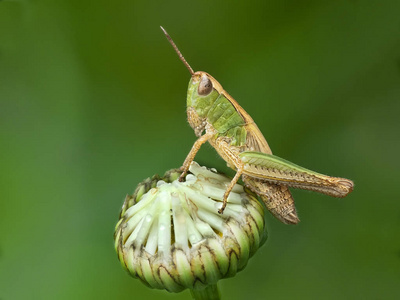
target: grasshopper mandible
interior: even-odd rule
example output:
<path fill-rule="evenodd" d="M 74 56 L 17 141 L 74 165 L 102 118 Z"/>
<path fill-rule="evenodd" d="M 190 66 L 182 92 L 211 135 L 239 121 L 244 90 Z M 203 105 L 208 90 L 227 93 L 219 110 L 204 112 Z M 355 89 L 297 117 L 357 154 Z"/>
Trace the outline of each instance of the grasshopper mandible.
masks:
<path fill-rule="evenodd" d="M 299 220 L 292 196 L 288 187 L 298 188 L 315 191 L 336 197 L 344 197 L 353 190 L 353 181 L 344 178 L 332 177 L 312 171 L 294 164 L 272 154 L 271 150 L 266 140 L 251 117 L 223 88 L 210 74 L 202 71 L 194 72 L 181 53 L 165 29 L 160 27 L 178 55 L 191 74 L 187 95 L 187 113 L 188 121 L 198 138 L 186 158 L 181 168 L 183 172 L 178 180 L 183 181 L 191 163 L 202 144 L 208 141 L 226 162 L 228 166 L 237 172 L 224 193 L 222 207 L 217 211 L 222 214 L 227 204 L 229 194 L 241 176 L 243 181 L 248 188 L 260 196 L 269 211 L 282 222 L 288 224 L 297 224 Z"/>

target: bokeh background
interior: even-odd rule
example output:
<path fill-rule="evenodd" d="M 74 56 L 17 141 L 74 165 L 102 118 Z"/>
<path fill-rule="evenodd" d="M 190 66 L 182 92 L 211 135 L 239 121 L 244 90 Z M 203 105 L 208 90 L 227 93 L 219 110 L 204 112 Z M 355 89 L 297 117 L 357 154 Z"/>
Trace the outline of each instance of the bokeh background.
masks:
<path fill-rule="evenodd" d="M 220 282 L 224 299 L 395 299 L 400 297 L 400 212 L 399 185 L 400 121 L 400 1 L 395 1 L 243 1 L 174 1 L 17 1 L 0 1 L 0 299 L 190 299 L 189 291 L 175 294 L 149 289 L 129 276 L 120 266 L 113 248 L 113 231 L 125 194 L 133 192 L 137 183 L 147 177 L 180 166 L 196 138 L 186 121 L 185 100 L 187 86 L 190 76 L 159 29 L 160 24 L 168 30 L 193 68 L 211 73 L 251 115 L 267 139 L 275 154 L 319 172 L 354 179 L 355 191 L 343 200 L 305 191 L 293 191 L 302 223 L 296 226 L 283 225 L 268 215 L 269 240 L 250 261 L 246 269 L 233 278 Z M 196 159 L 200 163 L 233 174 L 210 146 L 204 146 Z"/>

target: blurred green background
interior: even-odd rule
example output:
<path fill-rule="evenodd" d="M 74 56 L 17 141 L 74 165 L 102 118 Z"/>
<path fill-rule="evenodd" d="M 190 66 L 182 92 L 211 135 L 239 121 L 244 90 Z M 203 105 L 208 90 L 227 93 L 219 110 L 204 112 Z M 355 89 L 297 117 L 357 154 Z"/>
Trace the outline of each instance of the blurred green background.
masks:
<path fill-rule="evenodd" d="M 268 215 L 269 240 L 250 261 L 246 269 L 233 278 L 220 282 L 224 299 L 393 299 L 400 297 L 400 212 L 399 185 L 400 121 L 400 1 L 263 1 L 253 2 L 175 1 L 32 1 L 0 1 L 0 229 L 0 299 L 11 299 L 189 299 L 189 291 L 175 294 L 149 289 L 129 276 L 120 266 L 113 248 L 113 230 L 125 195 L 132 192 L 138 182 L 147 177 L 180 166 L 196 137 L 186 121 L 185 96 L 190 76 L 159 29 L 162 24 L 169 32 L 193 68 L 209 72 L 250 113 L 267 139 L 274 153 L 301 165 L 329 175 L 351 178 L 355 181 L 355 191 L 343 200 L 305 191 L 293 190 L 301 222 L 298 226 L 283 225 Z M 205 146 L 195 159 L 200 163 L 233 174 L 210 146 Z"/>

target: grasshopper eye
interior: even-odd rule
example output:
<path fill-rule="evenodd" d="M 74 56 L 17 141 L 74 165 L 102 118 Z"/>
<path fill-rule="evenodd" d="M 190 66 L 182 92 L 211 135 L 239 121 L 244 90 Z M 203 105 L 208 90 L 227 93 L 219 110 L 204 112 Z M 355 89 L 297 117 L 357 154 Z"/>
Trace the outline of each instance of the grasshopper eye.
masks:
<path fill-rule="evenodd" d="M 198 94 L 202 96 L 206 96 L 206 95 L 210 94 L 213 88 L 212 82 L 211 81 L 207 76 L 203 76 L 201 79 L 201 81 L 198 88 Z"/>

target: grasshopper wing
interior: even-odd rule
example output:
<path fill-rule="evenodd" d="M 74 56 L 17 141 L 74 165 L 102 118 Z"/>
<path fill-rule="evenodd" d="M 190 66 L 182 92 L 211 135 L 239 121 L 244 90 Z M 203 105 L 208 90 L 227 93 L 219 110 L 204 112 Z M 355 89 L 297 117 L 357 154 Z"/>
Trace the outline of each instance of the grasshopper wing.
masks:
<path fill-rule="evenodd" d="M 246 130 L 247 134 L 246 140 L 247 144 L 246 146 L 246 150 L 253 151 L 261 152 L 263 153 L 272 154 L 271 150 L 267 142 L 255 123 L 253 122 L 254 123 L 249 123 L 245 125 Z"/>
<path fill-rule="evenodd" d="M 315 172 L 307 169 L 274 155 L 259 152 L 245 151 L 238 154 L 244 164 L 244 170 L 242 174 L 262 180 L 277 184 L 298 188 L 315 191 L 336 197 L 344 197 L 353 190 L 353 181 L 344 178 L 332 177 Z"/>
<path fill-rule="evenodd" d="M 242 118 L 245 124 L 246 133 L 247 133 L 245 149 L 247 151 L 255 151 L 272 154 L 271 150 L 266 140 L 256 124 L 249 114 L 240 106 L 236 100 L 225 91 L 224 91 L 220 85 L 219 86 L 220 92 L 225 96 Z"/>

